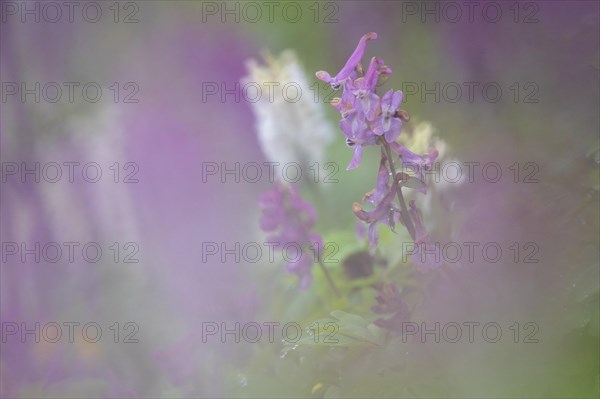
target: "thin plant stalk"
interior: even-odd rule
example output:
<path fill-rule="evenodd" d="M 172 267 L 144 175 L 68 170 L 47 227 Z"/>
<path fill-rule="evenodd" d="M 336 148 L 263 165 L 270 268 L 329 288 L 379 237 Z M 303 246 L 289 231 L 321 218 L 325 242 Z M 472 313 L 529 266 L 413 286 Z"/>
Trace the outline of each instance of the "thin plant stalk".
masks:
<path fill-rule="evenodd" d="M 398 199 L 401 210 L 401 218 L 409 233 L 412 239 L 416 242 L 416 235 L 414 226 L 409 214 L 407 208 L 402 192 L 402 187 L 398 185 L 397 194 Z M 389 144 L 388 144 L 384 139 L 380 140 L 385 151 L 389 166 L 392 176 L 396 177 L 396 171 Z"/>
<path fill-rule="evenodd" d="M 330 287 L 335 294 L 339 297 L 342 295 L 336 286 L 329 272 L 325 266 L 323 262 L 321 256 L 320 258 L 319 256 L 318 263 L 322 270 L 328 282 Z"/>

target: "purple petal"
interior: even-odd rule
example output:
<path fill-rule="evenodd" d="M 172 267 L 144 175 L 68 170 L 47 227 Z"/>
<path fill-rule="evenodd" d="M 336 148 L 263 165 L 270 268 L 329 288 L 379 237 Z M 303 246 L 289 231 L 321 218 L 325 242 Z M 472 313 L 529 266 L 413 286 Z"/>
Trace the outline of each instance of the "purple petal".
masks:
<path fill-rule="evenodd" d="M 380 202 L 387 192 L 388 188 L 388 183 L 390 175 L 387 165 L 387 158 L 383 152 L 380 162 L 380 165 L 377 178 L 376 187 L 373 197 L 373 201 L 375 204 Z"/>
<path fill-rule="evenodd" d="M 400 119 L 396 118 L 391 118 L 389 119 L 390 123 L 389 129 L 385 132 L 385 138 L 388 143 L 396 142 L 394 141 L 399 137 L 402 127 L 402 123 Z"/>
<path fill-rule="evenodd" d="M 346 170 L 349 170 L 357 168 L 360 164 L 362 159 L 362 145 L 358 144 L 354 146 L 354 153 L 352 161 L 348 165 Z"/>
<path fill-rule="evenodd" d="M 350 110 L 347 114 L 340 122 L 340 127 L 345 136 L 355 142 L 362 142 L 365 138 L 363 132 L 367 130 L 367 126 L 364 120 L 364 116 L 355 110 Z"/>
<path fill-rule="evenodd" d="M 350 76 L 350 75 L 354 70 L 360 62 L 364 54 L 366 46 L 366 41 L 377 39 L 377 34 L 373 31 L 362 36 L 356 48 L 344 66 L 337 75 L 333 79 L 338 82 L 343 80 Z"/>
<path fill-rule="evenodd" d="M 396 177 L 391 187 L 387 191 L 385 195 L 377 205 L 376 208 L 371 211 L 364 211 L 361 205 L 355 202 L 352 208 L 353 211 L 358 218 L 368 223 L 372 223 L 381 220 L 387 216 L 391 207 L 399 186 L 399 182 L 408 176 L 402 173 L 397 173 Z"/>
<path fill-rule="evenodd" d="M 391 104 L 393 97 L 393 90 L 388 90 L 381 99 L 381 105 L 382 113 L 385 113 L 391 110 Z"/>
<path fill-rule="evenodd" d="M 377 85 L 378 80 L 379 76 L 378 72 L 380 67 L 383 65 L 383 60 L 374 56 L 371 60 L 369 67 L 364 77 L 365 86 L 368 90 L 373 91 Z"/>
<path fill-rule="evenodd" d="M 357 112 L 352 115 L 351 120 L 351 126 L 352 138 L 362 137 L 361 133 L 363 133 L 367 127 L 364 118 L 364 114 L 362 114 Z"/>
<path fill-rule="evenodd" d="M 367 106 L 365 109 L 365 114 L 368 120 L 371 121 L 374 119 L 379 105 L 379 100 L 380 102 L 379 96 L 374 93 L 369 93 L 371 94 L 366 97 L 367 101 L 366 102 Z M 365 103 L 364 101 L 363 104 Z"/>
<path fill-rule="evenodd" d="M 430 154 L 423 156 L 414 153 L 404 146 L 396 142 L 391 142 L 390 147 L 398 154 L 402 161 L 403 168 L 413 171 L 417 178 L 422 181 L 425 181 L 424 171 L 430 168 L 433 161 L 437 155 L 435 151 Z"/>
<path fill-rule="evenodd" d="M 422 166 L 427 163 L 427 160 L 423 157 L 411 151 L 406 147 L 398 143 L 392 142 L 394 143 L 390 143 L 390 147 L 397 153 L 402 160 L 403 164 L 411 164 L 417 166 Z"/>
<path fill-rule="evenodd" d="M 372 126 L 373 133 L 378 136 L 380 136 L 384 134 L 385 133 L 382 120 L 383 118 L 381 117 L 377 119 L 376 119 L 371 126 Z"/>
<path fill-rule="evenodd" d="M 400 106 L 402 102 L 403 96 L 403 92 L 399 90 L 393 94 L 393 98 L 391 102 L 391 108 L 393 111 L 397 110 Z"/>

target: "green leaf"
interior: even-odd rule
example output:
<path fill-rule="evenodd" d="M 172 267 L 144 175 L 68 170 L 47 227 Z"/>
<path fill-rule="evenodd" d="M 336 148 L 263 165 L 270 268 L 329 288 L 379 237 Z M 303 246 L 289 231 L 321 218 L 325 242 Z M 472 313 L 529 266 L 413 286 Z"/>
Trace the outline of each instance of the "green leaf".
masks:
<path fill-rule="evenodd" d="M 342 323 L 350 325 L 360 325 L 358 326 L 366 325 L 365 319 L 360 316 L 345 312 L 341 310 L 333 310 L 330 314 L 334 317 L 342 322 Z"/>

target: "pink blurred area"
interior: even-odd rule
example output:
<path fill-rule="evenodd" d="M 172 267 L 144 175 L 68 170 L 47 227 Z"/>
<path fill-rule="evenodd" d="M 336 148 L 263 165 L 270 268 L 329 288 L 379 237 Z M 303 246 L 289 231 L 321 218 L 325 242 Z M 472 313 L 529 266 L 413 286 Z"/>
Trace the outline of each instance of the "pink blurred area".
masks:
<path fill-rule="evenodd" d="M 210 30 L 191 21 L 173 23 L 180 13 L 165 13 L 150 30 L 141 26 L 124 27 L 122 31 L 72 24 L 2 25 L 2 81 L 11 81 L 94 81 L 108 87 L 113 81 L 137 83 L 139 103 L 115 104 L 108 101 L 79 105 L 11 103 L 9 119 L 3 111 L 1 146 L 2 162 L 99 162 L 105 169 L 115 162 L 135 162 L 139 167 L 135 184 L 115 184 L 107 178 L 96 184 L 60 181 L 56 184 L 10 181 L 1 187 L 2 242 L 39 242 L 94 241 L 103 243 L 131 241 L 139 244 L 138 264 L 57 264 L 11 261 L 2 264 L 1 303 L 2 321 L 33 322 L 97 321 L 106 329 L 114 322 L 134 321 L 140 326 L 139 343 L 124 347 L 103 341 L 95 345 L 37 345 L 29 343 L 2 343 L 2 396 L 81 395 L 147 397 L 167 389 L 189 370 L 203 370 L 206 356 L 217 356 L 209 345 L 189 345 L 196 335 L 184 331 L 198 331 L 203 320 L 242 320 L 252 317 L 259 305 L 244 277 L 248 270 L 239 264 L 201 263 L 201 242 L 250 241 L 255 235 L 257 195 L 266 188 L 260 184 L 222 184 L 218 178 L 202 182 L 202 162 L 227 162 L 262 161 L 250 109 L 245 103 L 231 105 L 216 98 L 204 102 L 201 91 L 202 81 L 224 82 L 230 89 L 246 74 L 244 61 L 258 51 L 259 43 L 239 31 L 227 29 Z M 209 396 L 224 389 L 209 371 L 191 382 L 195 391 Z M 92 59 L 84 49 L 91 46 L 96 49 Z M 183 344 L 183 354 L 175 349 Z"/>

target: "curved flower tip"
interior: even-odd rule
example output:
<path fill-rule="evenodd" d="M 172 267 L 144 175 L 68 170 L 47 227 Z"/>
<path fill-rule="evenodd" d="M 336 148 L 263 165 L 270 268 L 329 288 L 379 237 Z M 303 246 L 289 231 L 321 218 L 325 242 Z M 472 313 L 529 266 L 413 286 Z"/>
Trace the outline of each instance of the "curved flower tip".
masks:
<path fill-rule="evenodd" d="M 329 83 L 333 80 L 332 79 L 329 73 L 325 71 L 319 71 L 315 73 L 315 74 L 318 79 L 327 83 Z"/>
<path fill-rule="evenodd" d="M 393 74 L 393 70 L 389 67 L 385 65 L 384 65 L 379 69 L 378 73 L 383 76 L 390 76 Z"/>
<path fill-rule="evenodd" d="M 330 105 L 340 112 L 342 111 L 342 99 L 338 97 L 336 97 L 331 99 Z"/>
<path fill-rule="evenodd" d="M 317 78 L 327 83 L 331 84 L 333 88 L 337 90 L 346 79 L 356 74 L 355 70 L 358 66 L 364 54 L 366 46 L 366 42 L 370 40 L 375 40 L 379 36 L 374 32 L 369 32 L 362 36 L 357 46 L 343 67 L 336 76 L 332 76 L 328 73 L 324 71 L 320 71 L 316 73 Z"/>
<path fill-rule="evenodd" d="M 370 40 L 375 40 L 379 37 L 378 36 L 376 32 L 370 32 L 363 35 L 364 36 L 360 39 L 365 41 Z"/>
<path fill-rule="evenodd" d="M 356 168 L 361 165 L 360 164 L 362 159 L 362 145 L 358 144 L 356 144 L 354 148 L 354 153 L 352 161 L 349 163 L 346 169 L 348 171 Z"/>
<path fill-rule="evenodd" d="M 379 36 L 374 32 L 370 32 L 363 35 L 360 40 L 356 48 L 352 54 L 349 58 L 347 62 L 338 75 L 338 79 L 342 79 L 346 78 L 349 74 L 360 62 L 364 54 L 366 47 L 366 42 L 370 40 L 375 40 Z"/>
<path fill-rule="evenodd" d="M 402 121 L 406 122 L 410 121 L 410 116 L 407 111 L 401 109 L 397 109 L 396 113 L 397 117 L 401 119 Z"/>
<path fill-rule="evenodd" d="M 364 212 L 362 206 L 357 202 L 353 202 L 352 207 L 353 214 L 354 213 L 358 215 Z M 360 219 L 360 216 L 359 217 Z"/>

